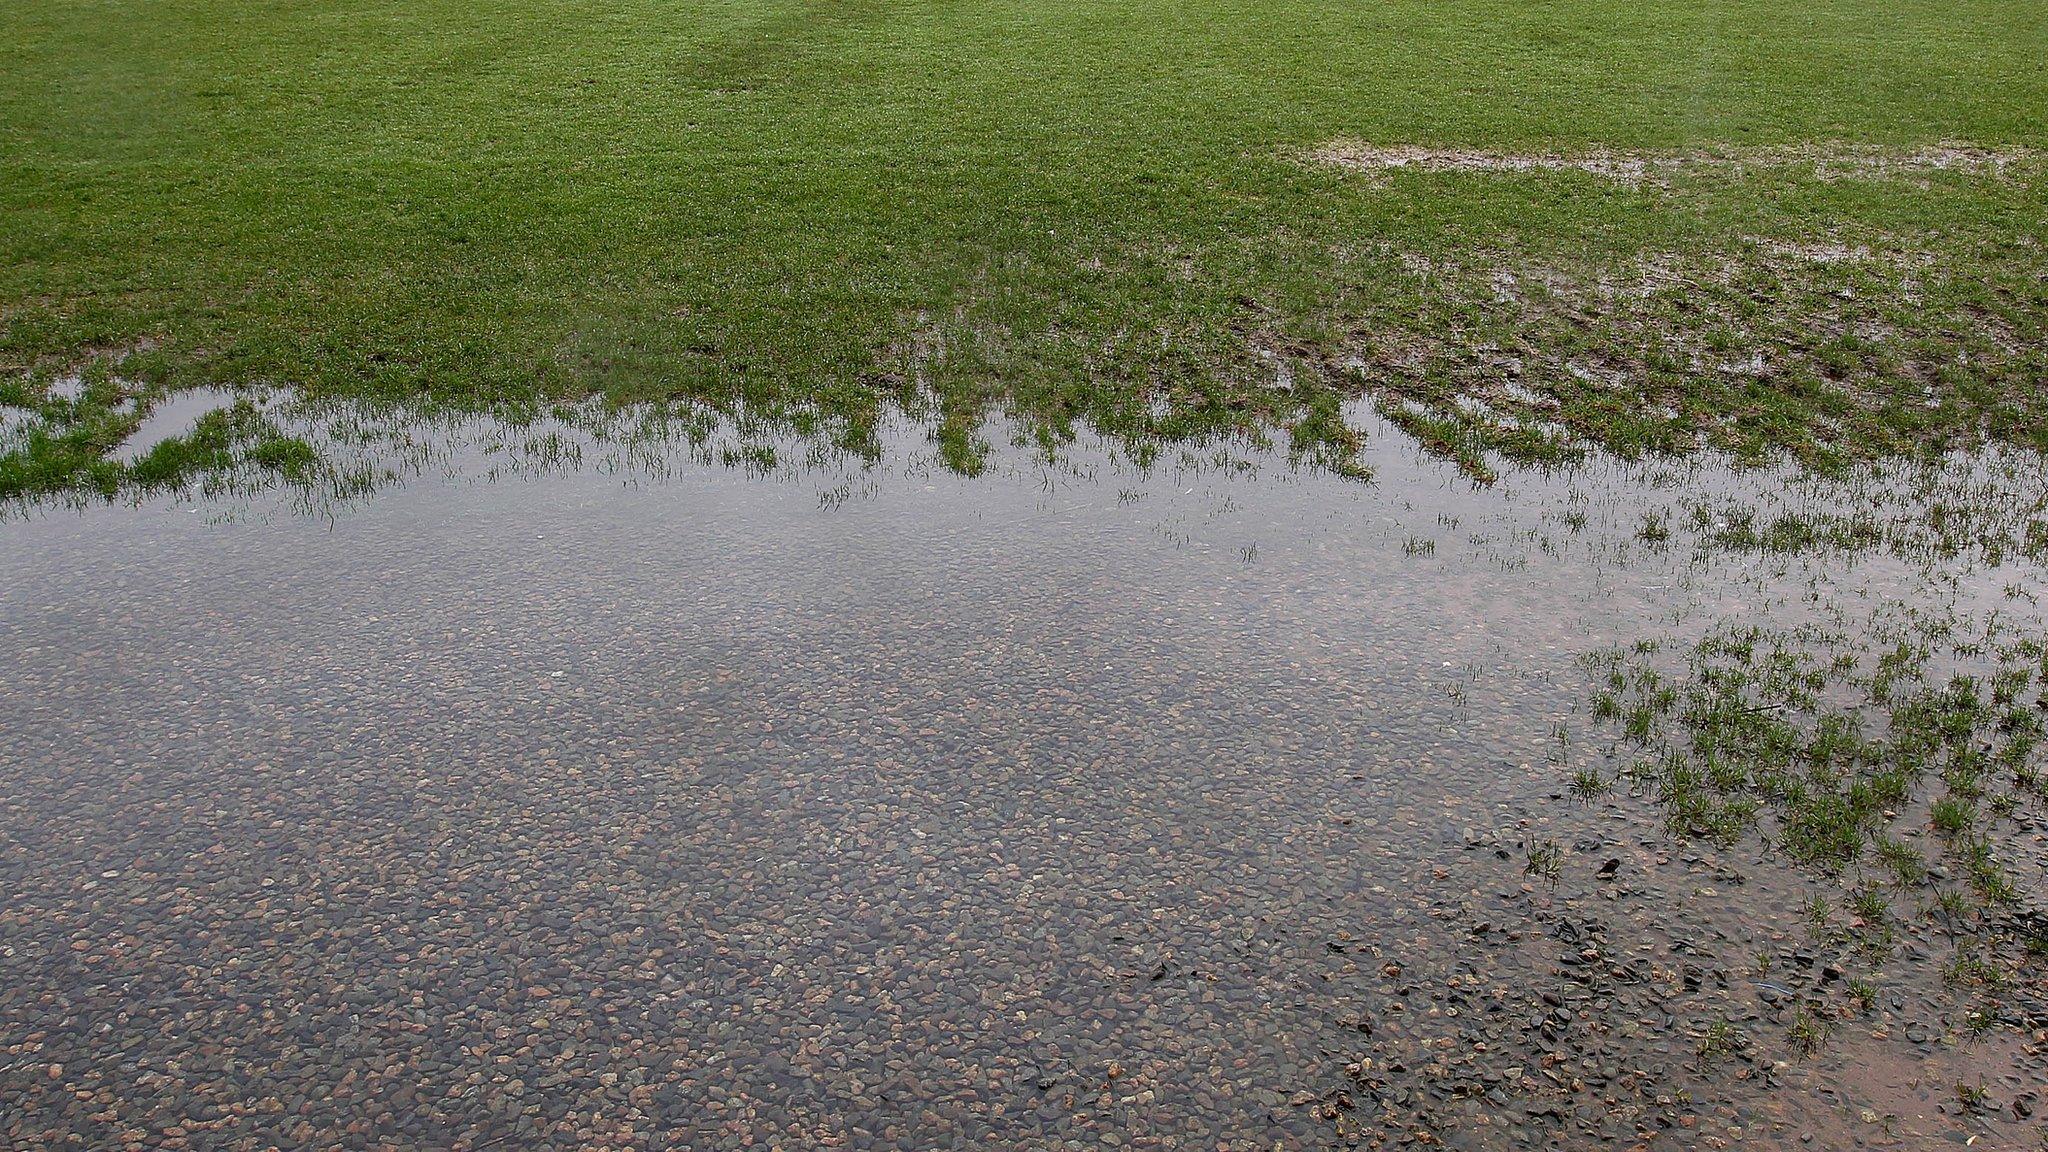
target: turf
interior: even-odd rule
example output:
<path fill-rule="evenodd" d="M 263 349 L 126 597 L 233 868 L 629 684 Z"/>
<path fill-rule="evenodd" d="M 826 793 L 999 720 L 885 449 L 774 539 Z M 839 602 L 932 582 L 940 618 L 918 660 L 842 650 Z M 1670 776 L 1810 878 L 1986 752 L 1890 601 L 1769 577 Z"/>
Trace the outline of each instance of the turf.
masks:
<path fill-rule="evenodd" d="M 1483 470 L 1490 452 L 1540 456 L 1575 437 L 1634 452 L 1704 442 L 1825 457 L 1982 435 L 2041 442 L 2041 317 L 2048 312 L 2048 183 L 2026 162 L 2009 176 L 1827 181 L 1790 169 L 1635 189 L 1579 173 L 1360 175 L 1300 159 L 1332 138 L 1518 151 L 1962 143 L 2048 150 L 2048 9 L 2027 0 L 1744 2 L 1659 0 L 1307 2 L 1000 0 L 975 5 L 867 0 L 378 2 L 25 0 L 0 15 L 0 370 L 28 385 L 77 369 L 151 392 L 212 382 L 475 404 L 599 392 L 621 401 L 668 398 L 797 418 L 858 443 L 879 410 L 911 407 L 971 469 L 980 419 L 1002 409 L 1055 437 L 1077 420 L 1131 436 L 1281 424 L 1305 443 L 1344 446 L 1325 391 L 1378 391 L 1421 438 Z M 1494 420 L 1455 407 L 1499 348 L 1526 357 L 1541 404 Z M 1785 367 L 1775 381 L 1734 380 L 1653 354 L 1672 333 L 1716 351 L 1770 348 Z M 1756 257 L 1758 236 L 1869 245 L 1877 270 L 1786 268 Z M 1678 264 L 1695 287 L 1614 310 L 1581 290 L 1621 271 Z M 1544 301 L 1505 301 L 1488 289 L 1503 268 L 1564 283 Z M 1575 382 L 1594 359 L 1629 377 L 1603 389 Z M 1275 358 L 1305 365 L 1284 389 Z"/>

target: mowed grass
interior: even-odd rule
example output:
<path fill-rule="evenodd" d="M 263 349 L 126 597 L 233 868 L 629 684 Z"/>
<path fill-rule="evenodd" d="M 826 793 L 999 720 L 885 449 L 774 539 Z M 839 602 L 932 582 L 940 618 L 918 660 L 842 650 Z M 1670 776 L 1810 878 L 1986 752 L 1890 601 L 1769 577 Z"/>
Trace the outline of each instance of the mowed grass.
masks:
<path fill-rule="evenodd" d="M 2048 187 L 2027 164 L 2017 176 L 1823 180 L 1793 171 L 1646 189 L 1574 172 L 1362 176 L 1299 160 L 1332 138 L 1518 151 L 1956 143 L 2048 149 L 2048 9 L 2027 0 L 1662 1 L 1000 0 L 990 3 L 643 0 L 324 2 L 22 0 L 0 13 L 0 370 L 22 381 L 80 369 L 154 392 L 211 382 L 475 404 L 600 392 L 622 402 L 671 398 L 818 423 L 853 441 L 890 405 L 924 414 L 967 466 L 979 421 L 1000 409 L 1056 436 L 1081 420 L 1117 434 L 1168 435 L 1268 424 L 1340 446 L 1328 394 L 1383 384 L 1352 351 L 1389 329 L 1447 350 L 1607 339 L 1572 312 L 1498 315 L 1483 286 L 1497 266 L 1558 268 L 1587 280 L 1646 261 L 1741 259 L 1758 236 L 1867 242 L 1935 269 L 1856 285 L 1905 341 L 1935 339 L 1948 359 L 1978 335 L 1911 321 L 1929 303 L 1987 320 L 1998 376 L 1886 360 L 1831 393 L 1824 379 L 1718 385 L 1661 427 L 1643 423 L 1630 381 L 1587 399 L 1558 371 L 1551 416 L 1611 447 L 1659 449 L 1731 426 L 1734 445 L 1828 452 L 1852 432 L 1885 444 L 1959 429 L 2038 441 L 2037 377 Z M 1707 287 L 1735 311 L 1699 310 L 1702 340 L 1799 341 L 1801 301 L 1850 298 L 1802 271 L 1759 290 L 1742 279 Z M 1419 398 L 1409 426 L 1450 454 L 1550 450 L 1543 433 L 1430 424 L 1461 375 L 1426 364 L 1389 394 Z M 1274 353 L 1321 367 L 1277 388 Z M 1953 403 L 1919 405 L 1930 372 Z M 1848 412 L 1867 399 L 1884 420 L 1863 428 Z"/>

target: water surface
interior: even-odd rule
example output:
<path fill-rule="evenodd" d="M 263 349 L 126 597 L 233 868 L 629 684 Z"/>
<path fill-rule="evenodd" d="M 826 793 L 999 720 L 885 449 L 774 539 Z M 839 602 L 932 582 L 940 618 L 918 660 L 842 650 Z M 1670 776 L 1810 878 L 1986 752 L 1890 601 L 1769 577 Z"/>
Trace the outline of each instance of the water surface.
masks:
<path fill-rule="evenodd" d="M 1699 493 L 1783 498 L 1770 477 L 1601 463 L 1482 488 L 1381 434 L 1370 485 L 1299 469 L 1254 448 L 1176 453 L 1144 469 L 1105 445 L 1078 443 L 1052 463 L 1020 448 L 976 480 L 947 474 L 919 436 L 899 434 L 879 465 L 512 468 L 473 450 L 325 517 L 269 499 L 40 511 L 0 526 L 0 1096 L 12 1145 L 117 1147 L 1260 1148 L 1389 1143 L 1426 1128 L 1461 1144 L 1795 1142 L 1818 1127 L 1863 1140 L 1852 1118 L 1872 1099 L 1902 1114 L 1895 1132 L 1950 1131 L 1937 1084 L 1875 1085 L 1846 1071 L 1889 1047 L 1862 1034 L 1761 1086 L 1689 1069 L 1698 1021 L 1762 1008 L 1732 958 L 1783 945 L 1805 881 L 1754 857 L 1671 845 L 1645 800 L 1572 806 L 1561 792 L 1587 694 L 1580 653 L 1745 616 L 1803 618 L 1822 587 L 1832 602 L 1917 589 L 1926 572 L 1886 556 L 1819 560 L 1708 552 L 1641 534 L 1645 514 Z M 1528 845 L 1555 836 L 1574 850 L 1557 891 L 1524 874 Z M 1998 602 L 2000 581 L 1948 576 L 1951 603 Z"/>

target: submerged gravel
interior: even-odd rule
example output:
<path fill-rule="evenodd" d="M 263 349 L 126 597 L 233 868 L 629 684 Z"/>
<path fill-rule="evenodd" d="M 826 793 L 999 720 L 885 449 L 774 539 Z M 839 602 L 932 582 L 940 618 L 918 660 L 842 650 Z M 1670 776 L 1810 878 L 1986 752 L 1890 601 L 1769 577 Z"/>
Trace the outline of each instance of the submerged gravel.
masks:
<path fill-rule="evenodd" d="M 1609 474 L 1581 539 L 1541 509 L 1567 489 L 1479 492 L 1427 464 L 1382 462 L 1376 488 L 1265 469 L 1119 470 L 1105 458 L 967 483 L 908 468 L 853 500 L 820 500 L 816 481 L 699 468 L 642 488 L 587 473 L 487 484 L 418 482 L 329 523 L 286 516 L 220 520 L 167 503 L 0 524 L 0 1145 L 12 1148 L 1116 1148 L 1259 1149 L 1444 1142 L 1452 1146 L 1825 1146 L 2021 1136 L 2040 1091 L 2042 1020 L 1968 1043 L 1935 993 L 1893 981 L 1876 1013 L 1803 1062 L 1782 1054 L 1786 1013 L 1839 984 L 1838 961 L 1801 941 L 1796 910 L 1806 882 L 1754 855 L 1671 845 L 1642 801 L 1567 804 L 1550 732 L 1584 695 L 1572 656 L 1655 623 L 1714 618 L 1758 597 L 1757 584 L 1626 540 L 1644 493 Z M 1768 1042 L 1710 1063 L 1699 1029 L 1723 1018 Z M 1529 846 L 1550 837 L 1568 849 L 1557 884 L 1524 873 Z M 1985 1075 L 1994 1114 L 1962 1116 L 1949 1082 Z"/>

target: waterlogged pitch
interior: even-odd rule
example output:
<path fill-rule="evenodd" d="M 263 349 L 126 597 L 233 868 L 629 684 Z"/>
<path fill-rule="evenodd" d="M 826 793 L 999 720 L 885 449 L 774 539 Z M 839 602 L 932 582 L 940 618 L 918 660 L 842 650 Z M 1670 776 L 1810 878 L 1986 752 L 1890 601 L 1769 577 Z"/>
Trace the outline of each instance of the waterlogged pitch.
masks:
<path fill-rule="evenodd" d="M 0 14 L 0 1148 L 32 1150 L 1065 1150 L 2037 1148 L 2048 1131 L 2048 10 L 2037 2 L 1388 2 L 594 3 L 25 0 Z"/>

